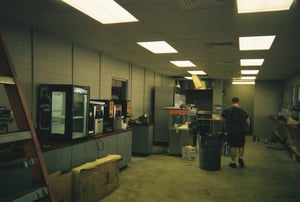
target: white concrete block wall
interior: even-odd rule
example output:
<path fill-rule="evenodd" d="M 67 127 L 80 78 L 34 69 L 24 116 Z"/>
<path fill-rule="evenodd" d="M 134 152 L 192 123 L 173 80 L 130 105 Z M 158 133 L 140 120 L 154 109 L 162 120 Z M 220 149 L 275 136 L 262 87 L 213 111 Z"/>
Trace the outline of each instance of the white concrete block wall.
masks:
<path fill-rule="evenodd" d="M 79 85 L 90 86 L 90 96 L 92 99 L 96 99 L 100 97 L 100 59 L 101 55 L 96 51 L 89 50 L 89 49 L 78 46 L 74 46 L 73 49 L 73 83 Z"/>
<path fill-rule="evenodd" d="M 132 94 L 131 92 L 132 98 L 132 118 L 135 119 L 142 115 L 144 111 L 144 98 L 145 94 L 144 92 L 145 86 L 144 69 L 139 68 L 135 66 L 133 66 L 132 69 L 132 84 L 131 89 L 132 87 Z"/>
<path fill-rule="evenodd" d="M 154 109 L 153 102 L 154 100 L 153 95 L 153 91 L 155 84 L 155 76 L 154 72 L 145 70 L 145 88 L 144 105 L 144 112 L 145 112 L 150 115 L 154 115 L 152 113 Z"/>

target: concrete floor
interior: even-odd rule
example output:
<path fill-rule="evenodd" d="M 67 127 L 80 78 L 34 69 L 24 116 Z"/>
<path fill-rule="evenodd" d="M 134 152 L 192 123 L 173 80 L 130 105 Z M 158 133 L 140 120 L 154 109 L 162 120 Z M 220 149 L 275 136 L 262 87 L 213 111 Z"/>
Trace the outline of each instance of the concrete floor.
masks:
<path fill-rule="evenodd" d="M 234 202 L 269 202 L 281 202 L 300 201 L 300 165 L 299 161 L 293 159 L 289 150 L 277 142 L 270 145 L 253 141 L 251 137 L 247 137 L 246 150 L 244 158 L 246 166 L 242 169 L 239 168 L 235 169 L 229 168 L 230 158 L 225 156 L 221 156 L 221 169 L 218 171 L 207 171 L 199 168 L 199 154 L 196 155 L 196 160 L 192 161 L 182 160 L 181 157 L 164 154 L 154 154 L 144 157 L 138 157 L 134 156 L 128 167 L 120 171 L 120 187 L 108 196 L 101 200 L 103 202 L 135 202 L 161 201 L 192 202 L 196 201 L 221 202 L 227 201 Z"/>

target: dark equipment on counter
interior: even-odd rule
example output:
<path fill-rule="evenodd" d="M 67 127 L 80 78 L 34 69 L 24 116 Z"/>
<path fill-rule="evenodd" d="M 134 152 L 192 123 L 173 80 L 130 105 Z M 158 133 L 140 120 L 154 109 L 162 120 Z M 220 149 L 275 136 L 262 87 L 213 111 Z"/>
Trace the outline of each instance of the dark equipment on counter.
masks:
<path fill-rule="evenodd" d="M 144 113 L 143 115 L 139 117 L 139 121 L 140 121 L 142 125 L 149 125 L 151 120 L 150 116 L 148 114 Z"/>
<path fill-rule="evenodd" d="M 2 131 L 4 132 L 3 133 L 7 133 L 8 131 L 8 124 L 11 124 L 13 120 L 12 111 L 8 109 L 8 108 L 4 106 L 0 106 L 0 131 Z M 1 133 L 3 132 L 1 132 L 0 133 Z"/>

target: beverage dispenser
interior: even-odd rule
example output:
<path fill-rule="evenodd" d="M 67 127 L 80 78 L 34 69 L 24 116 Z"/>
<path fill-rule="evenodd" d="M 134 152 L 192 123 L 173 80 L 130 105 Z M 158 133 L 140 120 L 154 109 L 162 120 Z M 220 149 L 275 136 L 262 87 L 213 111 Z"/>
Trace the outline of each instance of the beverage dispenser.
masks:
<path fill-rule="evenodd" d="M 104 102 L 96 101 L 90 101 L 89 104 L 89 132 L 88 130 L 89 135 L 94 135 L 103 133 L 103 128 L 104 110 L 105 104 Z"/>

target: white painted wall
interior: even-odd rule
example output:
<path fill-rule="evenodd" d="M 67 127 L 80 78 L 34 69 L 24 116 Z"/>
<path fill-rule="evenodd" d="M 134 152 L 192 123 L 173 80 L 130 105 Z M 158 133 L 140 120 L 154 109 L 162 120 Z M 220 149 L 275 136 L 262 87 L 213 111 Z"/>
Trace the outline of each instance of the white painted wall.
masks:
<path fill-rule="evenodd" d="M 39 84 L 43 83 L 64 84 L 72 84 L 90 86 L 91 94 L 91 98 L 96 99 L 111 99 L 111 95 L 112 79 L 119 79 L 128 82 L 127 97 L 132 103 L 132 110 L 133 118 L 137 118 L 145 112 L 150 113 L 153 109 L 152 96 L 152 91 L 155 86 L 174 86 L 174 79 L 144 69 L 145 68 L 132 65 L 128 62 L 119 60 L 88 47 L 83 47 L 70 41 L 58 38 L 55 36 L 20 25 L 6 22 L 0 20 L 0 29 L 7 45 L 10 54 L 25 95 L 34 122 L 36 118 L 37 91 Z M 7 100 L 1 96 L 0 103 L 4 105 L 8 105 Z M 5 93 L 3 88 L 0 88 L 1 95 Z"/>
<path fill-rule="evenodd" d="M 268 117 L 271 115 L 276 115 L 280 110 L 282 103 L 282 92 L 281 90 L 283 86 L 281 81 L 256 81 L 255 89 L 254 104 L 254 134 L 255 136 L 259 136 L 265 139 L 268 137 L 272 136 L 272 128 L 271 119 Z"/>

